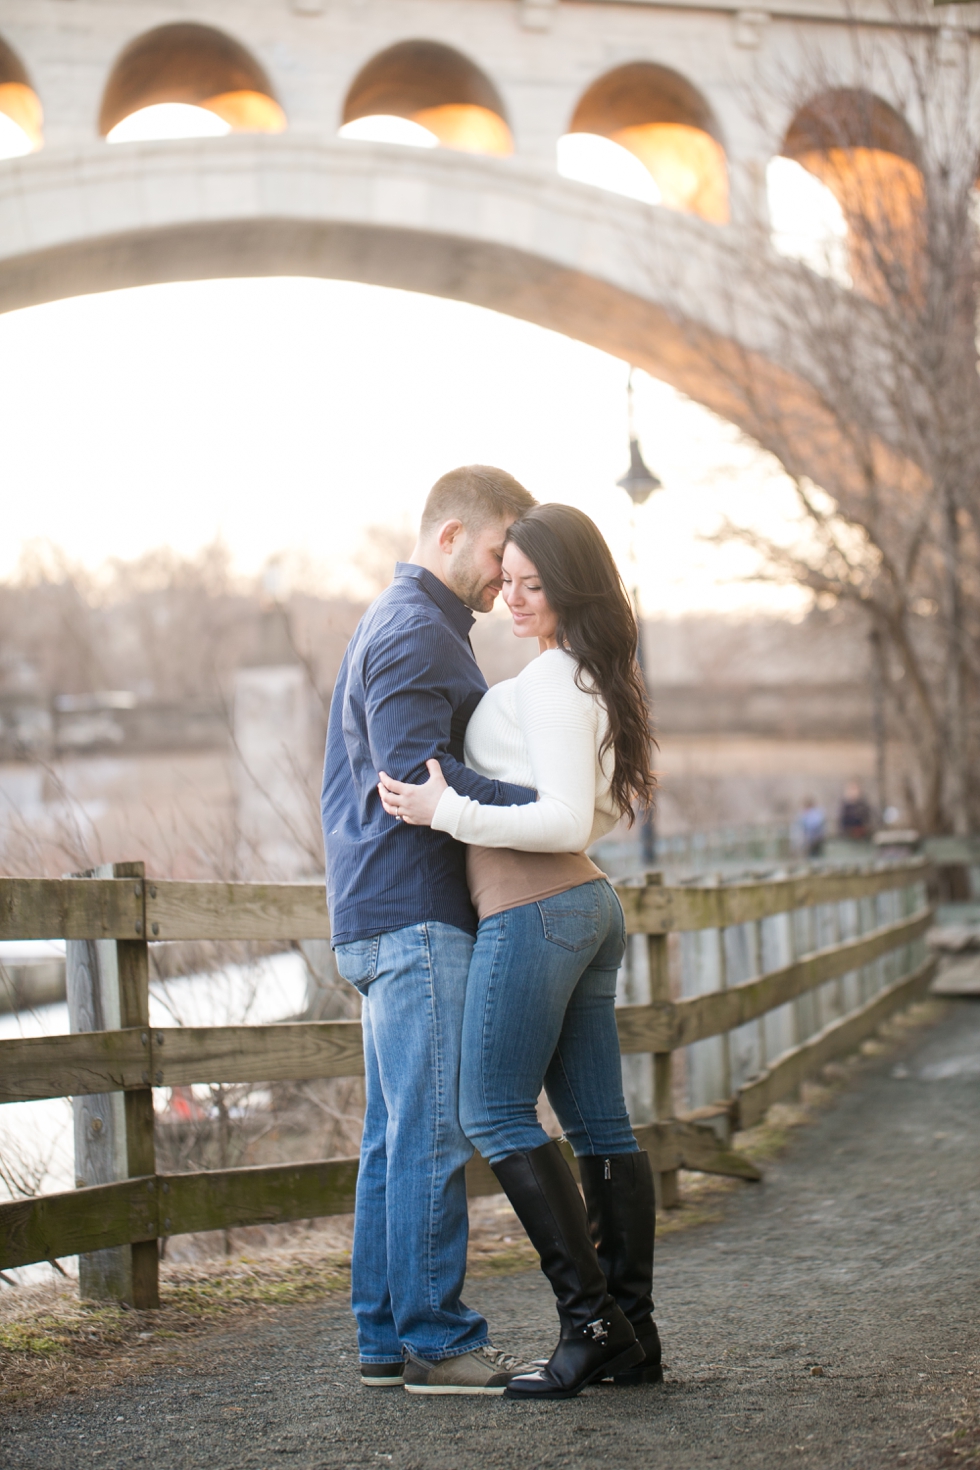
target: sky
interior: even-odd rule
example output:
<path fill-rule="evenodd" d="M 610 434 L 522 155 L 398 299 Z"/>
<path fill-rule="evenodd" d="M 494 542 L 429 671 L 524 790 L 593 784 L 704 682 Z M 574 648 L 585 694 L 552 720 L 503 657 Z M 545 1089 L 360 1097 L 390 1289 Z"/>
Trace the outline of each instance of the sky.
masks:
<path fill-rule="evenodd" d="M 638 581 L 645 612 L 679 614 L 696 608 L 799 607 L 798 594 L 744 585 L 753 564 L 747 553 L 704 544 L 724 514 L 779 530 L 794 513 L 789 487 L 720 420 L 645 374 L 635 374 L 636 424 L 645 458 L 666 487 L 635 514 L 636 574 L 630 570 L 630 501 L 615 483 L 628 466 L 627 364 L 555 333 L 468 305 L 370 286 L 308 279 L 264 279 L 163 285 L 71 299 L 0 316 L 3 512 L 0 577 L 11 575 L 25 542 L 48 540 L 88 567 L 166 544 L 188 555 L 220 536 L 242 572 L 256 572 L 277 552 L 301 553 L 327 588 L 357 592 L 363 588 L 354 560 L 371 525 L 410 525 L 417 520 L 427 489 L 444 470 L 468 462 L 498 463 L 540 498 L 575 503 L 596 519 L 629 579 Z"/>

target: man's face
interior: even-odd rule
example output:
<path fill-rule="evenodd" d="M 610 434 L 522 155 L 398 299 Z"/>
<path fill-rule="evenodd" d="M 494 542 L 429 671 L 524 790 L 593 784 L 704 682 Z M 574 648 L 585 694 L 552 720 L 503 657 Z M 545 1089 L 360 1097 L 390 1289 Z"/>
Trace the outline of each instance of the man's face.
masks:
<path fill-rule="evenodd" d="M 453 541 L 445 558 L 446 583 L 465 605 L 477 612 L 489 612 L 502 586 L 501 566 L 506 532 L 514 518 L 506 517 L 486 525 L 475 533 L 462 528 Z"/>

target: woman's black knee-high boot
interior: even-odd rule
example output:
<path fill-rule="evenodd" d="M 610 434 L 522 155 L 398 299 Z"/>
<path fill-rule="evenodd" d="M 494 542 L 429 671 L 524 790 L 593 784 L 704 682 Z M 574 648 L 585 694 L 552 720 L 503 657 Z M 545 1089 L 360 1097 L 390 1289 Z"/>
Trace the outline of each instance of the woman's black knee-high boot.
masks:
<path fill-rule="evenodd" d="M 610 1292 L 628 1319 L 644 1352 L 644 1361 L 611 1375 L 619 1386 L 662 1381 L 661 1344 L 653 1315 L 652 1288 L 655 1228 L 654 1182 L 649 1157 L 645 1151 L 611 1156 L 581 1156 L 578 1160 L 592 1238 Z"/>
<path fill-rule="evenodd" d="M 643 1351 L 627 1318 L 611 1297 L 590 1237 L 587 1217 L 575 1181 L 556 1143 L 550 1142 L 529 1152 L 512 1154 L 492 1167 L 541 1260 L 541 1266 L 555 1293 L 560 1323 L 560 1340 L 547 1364 L 535 1372 L 512 1377 L 504 1395 L 509 1398 L 563 1399 L 575 1396 L 585 1385 L 643 1362 Z"/>

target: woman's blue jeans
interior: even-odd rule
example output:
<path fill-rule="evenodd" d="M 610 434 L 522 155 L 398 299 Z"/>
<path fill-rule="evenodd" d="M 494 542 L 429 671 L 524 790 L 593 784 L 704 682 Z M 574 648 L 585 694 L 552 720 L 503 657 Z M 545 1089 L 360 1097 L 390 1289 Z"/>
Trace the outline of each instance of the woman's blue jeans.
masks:
<path fill-rule="evenodd" d="M 602 878 L 546 899 L 501 912 L 481 921 L 470 965 L 463 1021 L 459 1117 L 466 1135 L 491 1165 L 516 1152 L 527 1152 L 549 1141 L 537 1118 L 536 1104 L 542 1085 L 576 1155 L 617 1154 L 637 1151 L 623 1095 L 621 1063 L 614 1007 L 617 974 L 625 949 L 625 926 L 621 906 L 609 883 Z"/>

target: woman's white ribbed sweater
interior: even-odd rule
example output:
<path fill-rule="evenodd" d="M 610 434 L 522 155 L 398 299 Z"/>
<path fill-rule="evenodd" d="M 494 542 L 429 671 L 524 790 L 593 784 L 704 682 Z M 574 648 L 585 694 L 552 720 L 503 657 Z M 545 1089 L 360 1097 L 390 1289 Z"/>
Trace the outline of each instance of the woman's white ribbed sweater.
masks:
<path fill-rule="evenodd" d="M 503 807 L 482 805 L 450 788 L 440 798 L 431 826 L 469 844 L 549 853 L 580 852 L 611 830 L 620 817 L 609 792 L 614 756 L 610 748 L 599 761 L 599 748 L 608 728 L 605 710 L 596 696 L 579 688 L 575 681 L 576 662 L 570 654 L 558 649 L 545 651 L 516 677 L 490 687 L 470 719 L 465 739 L 465 763 L 482 775 L 537 789 L 539 800 L 529 805 Z"/>

